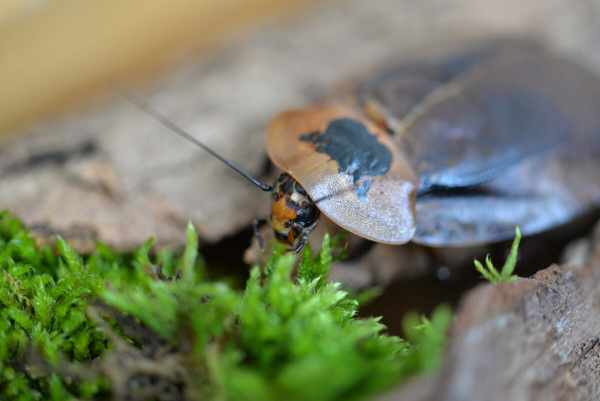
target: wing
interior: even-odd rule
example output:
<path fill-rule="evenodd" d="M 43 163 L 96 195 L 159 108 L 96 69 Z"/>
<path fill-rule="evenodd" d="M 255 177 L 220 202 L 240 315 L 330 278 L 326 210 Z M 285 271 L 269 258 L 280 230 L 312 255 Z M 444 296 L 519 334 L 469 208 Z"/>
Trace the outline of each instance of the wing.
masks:
<path fill-rule="evenodd" d="M 364 85 L 356 92 L 359 102 L 369 113 L 381 116 L 396 135 L 396 140 L 407 156 L 420 178 L 417 212 L 418 223 L 415 241 L 431 245 L 461 245 L 502 240 L 511 237 L 515 225 L 520 225 L 525 235 L 539 232 L 563 223 L 599 204 L 600 194 L 600 148 L 600 82 L 594 74 L 533 44 L 511 41 L 497 43 L 445 59 L 414 63 L 400 67 Z"/>

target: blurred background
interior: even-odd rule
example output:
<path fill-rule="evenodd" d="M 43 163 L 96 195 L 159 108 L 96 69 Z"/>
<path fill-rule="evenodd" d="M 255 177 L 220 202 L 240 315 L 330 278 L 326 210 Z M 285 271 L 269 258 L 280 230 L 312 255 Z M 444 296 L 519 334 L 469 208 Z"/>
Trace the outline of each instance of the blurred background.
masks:
<path fill-rule="evenodd" d="M 186 222 L 191 219 L 199 230 L 206 257 L 216 265 L 231 266 L 233 259 L 243 266 L 242 255 L 251 242 L 251 219 L 268 216 L 268 197 L 215 160 L 174 135 L 113 93 L 105 82 L 112 77 L 126 84 L 167 116 L 226 157 L 262 180 L 271 181 L 277 174 L 264 155 L 264 130 L 270 119 L 284 108 L 305 106 L 325 99 L 337 88 L 352 85 L 356 78 L 394 60 L 408 59 L 414 51 L 503 36 L 530 37 L 600 73 L 600 0 L 368 0 L 256 0 L 188 1 L 168 2 L 163 0 L 99 1 L 57 0 L 3 0 L 0 9 L 0 209 L 11 209 L 44 241 L 59 233 L 83 252 L 92 250 L 97 239 L 121 250 L 130 250 L 155 235 L 159 246 L 181 246 Z M 351 285 L 387 284 L 399 277 L 415 277 L 431 273 L 431 261 L 441 258 L 457 265 L 490 249 L 432 256 L 416 246 L 392 247 L 379 245 L 366 249 L 333 274 Z M 256 259 L 250 251 L 246 260 Z"/>
<path fill-rule="evenodd" d="M 212 49 L 229 44 L 268 23 L 292 14 L 308 4 L 310 0 L 291 0 L 284 3 L 272 0 L 260 0 L 249 2 L 240 0 L 210 1 L 185 1 L 175 5 L 165 1 L 149 0 L 86 2 L 66 0 L 5 0 L 0 6 L 0 49 L 3 55 L 0 67 L 0 76 L 4 77 L 1 100 L 0 130 L 4 133 L 73 107 L 104 87 L 106 76 L 149 78 L 190 58 Z"/>
<path fill-rule="evenodd" d="M 384 33 L 396 36 L 395 46 L 387 47 L 387 53 L 394 54 L 412 44 L 442 36 L 469 37 L 475 35 L 500 33 L 536 35 L 563 49 L 598 62 L 598 52 L 591 51 L 598 42 L 598 24 L 599 2 L 594 0 L 552 0 L 508 1 L 501 4 L 487 0 L 415 1 L 393 1 L 377 0 L 368 5 L 355 1 L 309 0 L 293 0 L 282 2 L 271 0 L 225 0 L 217 3 L 206 0 L 177 2 L 176 6 L 163 0 L 82 2 L 71 0 L 4 0 L 0 6 L 0 75 L 3 79 L 3 90 L 0 96 L 0 129 L 3 137 L 34 122 L 67 111 L 104 88 L 106 75 L 149 80 L 158 74 L 216 49 L 229 47 L 236 43 L 243 43 L 253 33 L 271 30 L 271 35 L 291 34 L 293 27 L 283 28 L 287 23 L 305 24 L 308 36 L 311 25 L 320 22 L 317 28 L 322 42 L 311 44 L 325 47 L 333 41 L 341 46 L 350 46 L 355 53 L 374 51 L 358 47 Z M 341 38 L 336 35 L 347 35 L 353 24 L 355 29 L 350 38 Z M 319 13 L 326 13 L 330 18 L 319 19 Z"/>

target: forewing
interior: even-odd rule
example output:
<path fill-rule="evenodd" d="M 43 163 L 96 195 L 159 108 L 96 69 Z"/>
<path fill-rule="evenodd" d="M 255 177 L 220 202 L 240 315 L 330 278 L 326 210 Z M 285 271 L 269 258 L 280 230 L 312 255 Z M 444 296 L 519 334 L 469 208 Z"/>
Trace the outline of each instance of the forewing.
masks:
<path fill-rule="evenodd" d="M 600 194 L 600 132 L 600 83 L 594 74 L 535 45 L 511 41 L 497 43 L 484 50 L 471 51 L 428 66 L 421 63 L 422 76 L 416 68 L 396 69 L 398 75 L 394 83 L 393 74 L 387 74 L 387 88 L 380 82 L 369 92 L 364 85 L 360 93 L 361 103 L 380 113 L 395 132 L 397 141 L 419 175 L 418 226 L 415 241 L 432 245 L 464 245 L 502 240 L 511 237 L 516 225 L 520 225 L 524 235 L 539 232 L 567 222 L 576 216 L 598 205 Z M 407 92 L 409 99 L 398 102 Z"/>

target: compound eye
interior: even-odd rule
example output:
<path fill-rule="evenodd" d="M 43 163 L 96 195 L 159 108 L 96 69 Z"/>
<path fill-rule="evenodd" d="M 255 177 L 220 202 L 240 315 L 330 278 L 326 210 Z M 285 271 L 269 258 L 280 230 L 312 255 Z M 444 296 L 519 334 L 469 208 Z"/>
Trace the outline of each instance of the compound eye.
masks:
<path fill-rule="evenodd" d="M 300 195 L 307 196 L 307 194 L 303 187 L 297 182 L 296 181 L 295 187 L 296 193 L 297 191 Z"/>
<path fill-rule="evenodd" d="M 286 228 L 292 227 L 291 226 L 292 223 L 289 221 L 285 221 L 284 226 Z"/>
<path fill-rule="evenodd" d="M 305 215 L 307 219 L 312 220 L 313 220 L 317 217 L 318 211 L 317 207 L 313 204 L 310 206 L 309 206 L 307 210 Z"/>

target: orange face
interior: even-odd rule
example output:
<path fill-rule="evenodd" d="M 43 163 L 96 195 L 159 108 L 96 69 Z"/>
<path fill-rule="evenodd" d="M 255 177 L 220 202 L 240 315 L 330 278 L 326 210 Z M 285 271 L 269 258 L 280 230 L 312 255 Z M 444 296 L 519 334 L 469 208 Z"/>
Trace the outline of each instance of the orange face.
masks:
<path fill-rule="evenodd" d="M 284 173 L 280 175 L 275 185 L 275 189 L 271 206 L 271 213 L 270 224 L 275 232 L 275 237 L 281 242 L 289 245 L 297 251 L 301 249 L 306 241 L 307 236 L 318 223 L 319 212 L 315 204 L 306 193 L 306 191 L 290 176 Z"/>

